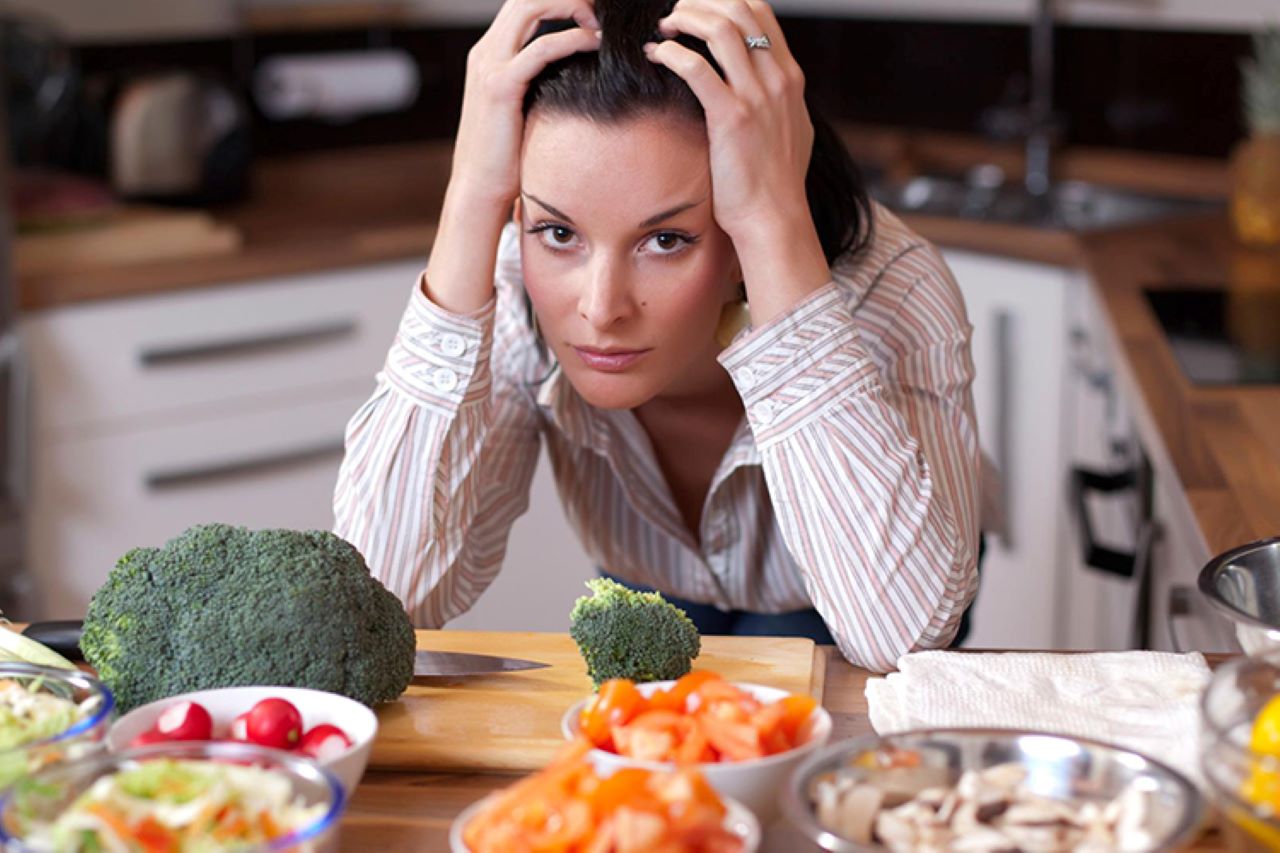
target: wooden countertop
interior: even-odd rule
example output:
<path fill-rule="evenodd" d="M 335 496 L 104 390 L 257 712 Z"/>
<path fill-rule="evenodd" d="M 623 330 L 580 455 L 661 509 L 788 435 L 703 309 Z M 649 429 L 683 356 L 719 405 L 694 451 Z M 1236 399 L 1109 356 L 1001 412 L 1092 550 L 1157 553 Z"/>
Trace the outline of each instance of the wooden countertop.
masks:
<path fill-rule="evenodd" d="M 1277 347 L 1277 330 L 1272 326 L 1258 327 L 1274 317 L 1275 306 L 1280 303 L 1280 251 L 1264 252 L 1244 248 L 1234 243 L 1225 216 L 1197 218 L 1091 236 L 1082 240 L 1082 258 L 1108 321 L 1111 338 L 1121 354 L 1120 367 L 1124 384 L 1138 392 L 1132 400 L 1140 432 L 1161 440 L 1148 450 L 1163 457 L 1152 461 L 1159 471 L 1174 472 L 1202 540 L 1206 557 L 1250 541 L 1280 535 L 1280 385 L 1209 387 L 1190 383 L 1181 370 L 1141 290 L 1182 284 L 1222 289 L 1229 294 L 1228 319 L 1242 338 L 1252 337 L 1259 347 Z"/>
<path fill-rule="evenodd" d="M 369 771 L 356 789 L 341 826 L 341 849 L 355 851 L 377 850 L 386 853 L 448 849 L 448 831 L 453 818 L 471 803 L 497 789 L 510 784 L 518 777 L 498 774 L 398 773 Z M 828 655 L 823 703 L 833 718 L 832 741 L 874 733 L 870 726 L 864 688 L 869 672 L 851 666 L 834 647 L 824 647 Z M 788 853 L 804 853 L 819 850 L 789 828 L 775 825 L 767 834 L 765 850 L 784 850 Z M 1226 849 L 1216 832 L 1210 832 L 1187 850 L 1218 851 Z"/>

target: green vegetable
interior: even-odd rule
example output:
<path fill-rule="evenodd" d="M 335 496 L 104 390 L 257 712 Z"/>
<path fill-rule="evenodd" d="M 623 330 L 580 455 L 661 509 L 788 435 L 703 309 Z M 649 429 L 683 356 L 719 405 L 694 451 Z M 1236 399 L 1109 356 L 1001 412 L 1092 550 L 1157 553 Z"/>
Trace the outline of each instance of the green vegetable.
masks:
<path fill-rule="evenodd" d="M 74 670 L 75 666 L 72 662 L 46 646 L 9 628 L 10 623 L 7 618 L 0 617 L 0 663 L 26 663 L 35 665 Z"/>
<path fill-rule="evenodd" d="M 296 686 L 336 692 L 370 705 L 395 699 L 412 680 L 416 636 L 399 600 L 373 577 L 356 548 L 328 531 L 252 530 L 221 524 L 193 526 L 161 548 L 136 548 L 122 556 L 90 603 L 80 644 L 86 659 L 114 692 L 122 712 L 149 701 L 188 691 L 240 685 Z"/>
<path fill-rule="evenodd" d="M 700 650 L 700 638 L 696 627 L 682 610 L 668 602 L 658 592 L 637 592 L 608 579 L 600 578 L 586 581 L 592 595 L 578 598 L 572 610 L 570 632 L 587 664 L 589 675 L 597 687 L 610 678 L 626 678 L 635 681 L 672 680 L 688 673 Z"/>

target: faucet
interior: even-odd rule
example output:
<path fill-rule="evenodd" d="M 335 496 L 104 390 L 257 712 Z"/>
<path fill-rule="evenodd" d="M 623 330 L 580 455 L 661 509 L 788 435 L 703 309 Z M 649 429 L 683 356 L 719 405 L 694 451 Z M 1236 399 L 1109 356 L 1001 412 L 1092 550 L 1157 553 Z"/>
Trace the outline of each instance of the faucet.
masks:
<path fill-rule="evenodd" d="M 1025 89 L 1025 101 L 1017 105 L 1001 104 L 984 111 L 980 122 L 987 133 L 997 139 L 1021 138 L 1025 145 L 1024 192 L 1033 199 L 1042 199 L 1048 194 L 1052 180 L 1052 152 L 1059 129 L 1058 122 L 1053 109 L 1055 0 L 1035 0 L 1034 14 L 1029 23 L 1029 84 Z"/>
<path fill-rule="evenodd" d="M 1036 14 L 1030 25 L 1030 59 L 1031 85 L 1026 127 L 1025 168 L 1024 184 L 1027 193 L 1038 198 L 1048 193 L 1051 181 L 1051 155 L 1057 128 L 1053 112 L 1054 57 L 1054 0 L 1037 0 Z"/>

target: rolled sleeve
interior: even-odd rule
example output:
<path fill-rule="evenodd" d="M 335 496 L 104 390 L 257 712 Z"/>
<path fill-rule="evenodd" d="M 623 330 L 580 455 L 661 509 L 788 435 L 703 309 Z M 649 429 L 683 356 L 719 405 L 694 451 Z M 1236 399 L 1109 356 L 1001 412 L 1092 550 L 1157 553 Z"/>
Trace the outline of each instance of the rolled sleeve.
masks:
<path fill-rule="evenodd" d="M 845 293 L 833 281 L 767 324 L 739 338 L 718 357 L 721 365 L 727 370 L 742 399 L 757 444 L 762 450 L 852 391 L 879 383 L 879 373 L 862 345 L 860 333 L 853 322 Z"/>
<path fill-rule="evenodd" d="M 421 277 L 414 289 L 386 361 L 385 374 L 390 383 L 419 403 L 443 414 L 452 414 L 462 407 L 483 399 L 488 392 L 491 379 L 490 364 L 491 343 L 494 329 L 495 299 L 474 313 L 462 315 L 449 312 L 432 302 L 425 293 Z"/>

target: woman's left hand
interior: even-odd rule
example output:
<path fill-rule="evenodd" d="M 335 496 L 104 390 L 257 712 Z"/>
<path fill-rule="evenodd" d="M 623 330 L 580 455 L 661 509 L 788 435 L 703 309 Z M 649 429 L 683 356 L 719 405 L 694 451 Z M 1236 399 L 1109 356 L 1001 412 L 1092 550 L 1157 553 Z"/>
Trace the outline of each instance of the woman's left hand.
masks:
<path fill-rule="evenodd" d="M 804 76 L 788 47 L 772 9 L 762 0 L 678 0 L 671 14 L 659 21 L 659 32 L 669 39 L 644 47 L 650 60 L 670 69 L 688 84 L 704 108 L 709 146 L 713 209 L 716 221 L 734 242 L 751 306 L 752 323 L 757 326 L 782 313 L 831 279 L 807 201 L 805 181 L 813 147 L 814 131 L 803 97 Z M 726 76 L 722 78 L 704 57 L 673 40 L 682 33 L 704 40 Z M 767 37 L 769 47 L 748 48 L 747 38 Z"/>
<path fill-rule="evenodd" d="M 753 225 L 769 227 L 769 218 L 782 210 L 806 210 L 805 179 L 813 144 L 813 128 L 803 99 L 804 76 L 787 45 L 772 9 L 763 0 L 679 0 L 670 15 L 659 21 L 659 32 L 671 39 L 646 46 L 648 56 L 683 78 L 703 105 L 707 122 L 715 219 L 731 237 L 747 236 Z M 702 56 L 673 40 L 682 33 L 704 40 L 726 75 L 723 80 Z M 769 48 L 748 48 L 747 37 L 767 36 Z"/>

